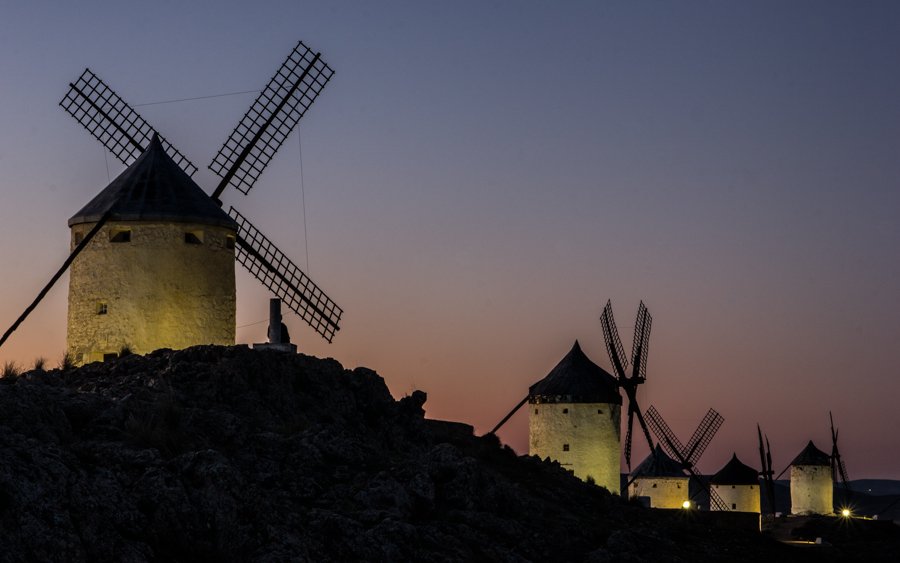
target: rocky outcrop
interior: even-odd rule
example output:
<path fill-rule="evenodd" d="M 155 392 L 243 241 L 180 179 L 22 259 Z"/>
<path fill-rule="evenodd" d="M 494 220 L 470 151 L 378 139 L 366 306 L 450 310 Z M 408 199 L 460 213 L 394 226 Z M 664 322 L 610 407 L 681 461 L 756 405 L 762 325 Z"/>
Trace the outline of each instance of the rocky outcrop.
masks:
<path fill-rule="evenodd" d="M 517 456 L 492 437 L 474 437 L 469 426 L 424 419 L 422 391 L 395 402 L 378 374 L 365 368 L 346 370 L 335 360 L 211 346 L 125 357 L 66 371 L 35 371 L 0 382 L 0 561 L 468 561 L 611 561 L 784 560 L 794 552 L 756 534 L 737 531 L 716 532 L 682 514 L 646 510 L 578 480 L 553 463 Z"/>

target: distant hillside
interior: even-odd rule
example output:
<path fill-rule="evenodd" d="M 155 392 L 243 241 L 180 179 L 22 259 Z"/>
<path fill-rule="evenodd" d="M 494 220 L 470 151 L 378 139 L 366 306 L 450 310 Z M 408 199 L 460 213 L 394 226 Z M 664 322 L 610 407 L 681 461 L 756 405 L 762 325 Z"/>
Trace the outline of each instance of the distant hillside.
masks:
<path fill-rule="evenodd" d="M 862 479 L 850 481 L 851 487 L 854 491 L 858 491 L 863 492 L 869 495 L 877 496 L 884 495 L 900 495 L 900 481 L 896 480 L 872 479 Z"/>
<path fill-rule="evenodd" d="M 177 352 L 163 351 L 65 371 L 35 372 L 0 380 L 0 561 L 595 561 L 802 561 L 814 554 L 816 561 L 876 560 L 880 553 L 897 553 L 897 544 L 851 545 L 804 550 L 783 546 L 754 532 L 716 529 L 695 513 L 646 510 L 572 477 L 558 465 L 516 455 L 492 438 L 476 438 L 468 426 L 423 419 L 424 392 L 394 401 L 380 376 L 368 369 L 345 370 L 335 361 L 234 347 L 199 347 Z"/>

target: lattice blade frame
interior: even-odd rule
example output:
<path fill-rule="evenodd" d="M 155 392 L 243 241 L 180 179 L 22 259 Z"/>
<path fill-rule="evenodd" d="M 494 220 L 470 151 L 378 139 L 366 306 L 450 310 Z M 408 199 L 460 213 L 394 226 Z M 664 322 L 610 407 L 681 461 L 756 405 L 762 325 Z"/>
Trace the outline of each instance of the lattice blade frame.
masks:
<path fill-rule="evenodd" d="M 691 466 L 695 466 L 714 436 L 722 425 L 724 418 L 717 412 L 713 409 L 709 409 L 689 441 L 683 453 L 687 461 Z"/>
<path fill-rule="evenodd" d="M 625 371 L 628 367 L 628 361 L 624 351 L 614 319 L 611 306 L 611 300 L 608 301 L 603 310 L 600 318 L 606 346 L 610 359 L 614 369 L 617 373 L 620 383 L 626 379 Z"/>
<path fill-rule="evenodd" d="M 339 322 L 343 311 L 303 272 L 268 239 L 243 216 L 231 206 L 228 213 L 239 225 L 236 249 L 236 259 L 243 266 L 327 341 L 331 342 L 335 334 L 339 329 Z"/>
<path fill-rule="evenodd" d="M 686 460 L 685 452 L 685 448 L 677 437 L 652 404 L 646 412 L 646 419 L 653 433 L 656 435 L 658 442 L 671 457 L 678 460 Z"/>
<path fill-rule="evenodd" d="M 247 194 L 284 141 L 333 75 L 333 71 L 320 57 L 319 53 L 314 53 L 300 41 L 257 98 L 215 156 L 208 168 L 223 179 L 213 196 L 217 198 L 228 184 Z"/>
<path fill-rule="evenodd" d="M 636 318 L 632 350 L 633 377 L 640 381 L 646 380 L 646 367 L 649 349 L 649 339 L 652 322 L 652 318 L 643 302 L 641 300 Z"/>
<path fill-rule="evenodd" d="M 732 511 L 731 507 L 725 502 L 708 481 L 705 481 L 702 476 L 697 473 L 692 467 L 688 467 L 687 471 L 700 487 L 708 492 L 711 508 L 720 511 Z"/>
<path fill-rule="evenodd" d="M 70 83 L 70 88 L 59 104 L 80 123 L 114 155 L 128 167 L 147 147 L 154 133 L 158 133 L 131 107 L 87 67 L 75 83 Z M 160 134 L 160 140 L 167 153 L 191 177 L 198 169 L 193 164 Z"/>

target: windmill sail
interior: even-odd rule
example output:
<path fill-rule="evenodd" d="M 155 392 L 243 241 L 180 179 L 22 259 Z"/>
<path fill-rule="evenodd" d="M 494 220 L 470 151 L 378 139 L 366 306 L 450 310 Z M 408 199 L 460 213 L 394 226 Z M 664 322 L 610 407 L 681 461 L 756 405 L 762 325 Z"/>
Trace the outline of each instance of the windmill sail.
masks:
<path fill-rule="evenodd" d="M 701 489 L 708 492 L 711 506 L 718 510 L 727 511 L 729 507 L 709 484 L 705 482 L 696 470 L 696 463 L 720 427 L 724 419 L 716 410 L 710 409 L 690 439 L 687 446 L 682 445 L 680 441 L 652 404 L 646 413 L 649 423 L 666 453 L 678 460 L 695 481 Z"/>
<path fill-rule="evenodd" d="M 237 239 L 236 260 L 269 289 L 325 339 L 330 343 L 339 327 L 339 322 L 343 311 L 304 273 L 265 236 L 232 206 L 228 213 L 239 225 Z"/>
<path fill-rule="evenodd" d="M 628 359 L 625 355 L 612 312 L 611 303 L 609 299 L 601 314 L 601 324 L 608 353 L 620 386 L 625 392 L 628 398 L 628 418 L 624 449 L 624 453 L 627 466 L 631 469 L 631 459 L 633 432 L 633 422 L 636 415 L 649 447 L 653 451 L 653 442 L 648 428 L 637 402 L 637 386 L 645 380 L 647 355 L 649 344 L 650 327 L 652 320 L 643 302 L 640 303 L 635 330 L 632 353 L 634 369 L 632 377 L 627 377 Z"/>
<path fill-rule="evenodd" d="M 145 150 L 156 131 L 132 108 L 89 69 L 86 69 L 75 83 L 70 83 L 70 88 L 59 104 L 81 124 L 127 167 Z M 161 142 L 167 153 L 190 177 L 198 170 L 192 163 L 163 137 L 159 136 Z"/>
<path fill-rule="evenodd" d="M 625 371 L 628 367 L 628 361 L 624 351 L 614 319 L 611 307 L 611 302 L 609 299 L 601 315 L 601 324 L 608 353 L 617 377 L 622 381 L 626 378 Z"/>
<path fill-rule="evenodd" d="M 643 302 L 640 302 L 636 320 L 632 349 L 633 361 L 633 377 L 637 378 L 641 381 L 646 380 L 646 367 L 649 349 L 649 340 L 652 322 L 652 318 Z"/>
<path fill-rule="evenodd" d="M 333 75 L 333 71 L 321 58 L 319 53 L 314 53 L 300 41 L 290 54 L 230 135 L 214 158 L 208 168 L 223 179 L 211 197 L 217 200 L 228 184 L 246 194 L 252 187 L 273 156 Z"/>

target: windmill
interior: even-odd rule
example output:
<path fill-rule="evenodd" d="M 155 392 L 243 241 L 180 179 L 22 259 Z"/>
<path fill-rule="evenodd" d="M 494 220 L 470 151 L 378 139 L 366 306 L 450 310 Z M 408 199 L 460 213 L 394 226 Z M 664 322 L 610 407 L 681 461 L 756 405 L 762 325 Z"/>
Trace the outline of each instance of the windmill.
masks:
<path fill-rule="evenodd" d="M 247 194 L 277 151 L 333 75 L 333 69 L 300 41 L 245 114 L 213 159 L 208 167 L 222 179 L 208 197 L 221 208 L 220 194 L 229 186 Z M 85 70 L 60 102 L 61 106 L 81 124 L 126 166 L 130 165 L 155 142 L 159 142 L 172 160 L 190 177 L 198 169 L 120 97 L 89 69 Z M 235 259 L 327 341 L 331 342 L 339 327 L 342 310 L 298 267 L 245 217 L 232 206 L 227 213 L 238 226 L 235 242 Z M 113 214 L 119 202 L 110 201 L 91 229 L 79 240 L 62 266 L 24 312 L 0 339 L 0 346 L 24 320 Z"/>
<path fill-rule="evenodd" d="M 759 424 L 757 424 L 759 445 L 760 465 L 761 469 L 760 474 L 763 480 L 766 497 L 770 510 L 773 515 L 776 513 L 775 503 L 774 472 L 772 466 L 772 460 L 771 451 L 767 434 L 765 437 L 765 447 L 763 441 L 763 436 Z"/>
<path fill-rule="evenodd" d="M 637 417 L 651 451 L 653 451 L 653 442 L 637 401 L 637 387 L 646 380 L 646 369 L 649 347 L 649 341 L 652 319 L 645 305 L 640 302 L 635 325 L 632 350 L 632 374 L 629 378 L 626 373 L 628 364 L 614 319 L 610 299 L 603 310 L 600 318 L 607 350 L 617 378 L 619 387 L 624 390 L 628 398 L 628 422 L 624 448 L 624 453 L 627 466 L 631 469 L 632 430 L 634 417 Z"/>
<path fill-rule="evenodd" d="M 845 496 L 845 501 L 849 502 L 849 498 L 852 496 L 852 491 L 847 474 L 845 465 L 838 448 L 838 430 L 834 427 L 833 414 L 829 411 L 830 426 L 832 441 L 831 466 L 832 480 L 835 484 L 840 480 L 841 485 L 844 490 Z"/>
<path fill-rule="evenodd" d="M 686 445 L 683 445 L 659 413 L 655 407 L 651 405 L 647 412 L 647 419 L 662 447 L 670 456 L 679 461 L 701 490 L 708 491 L 711 506 L 718 510 L 729 510 L 728 506 L 724 503 L 717 493 L 705 483 L 695 468 L 699 460 L 725 419 L 713 409 L 709 409 Z"/>

